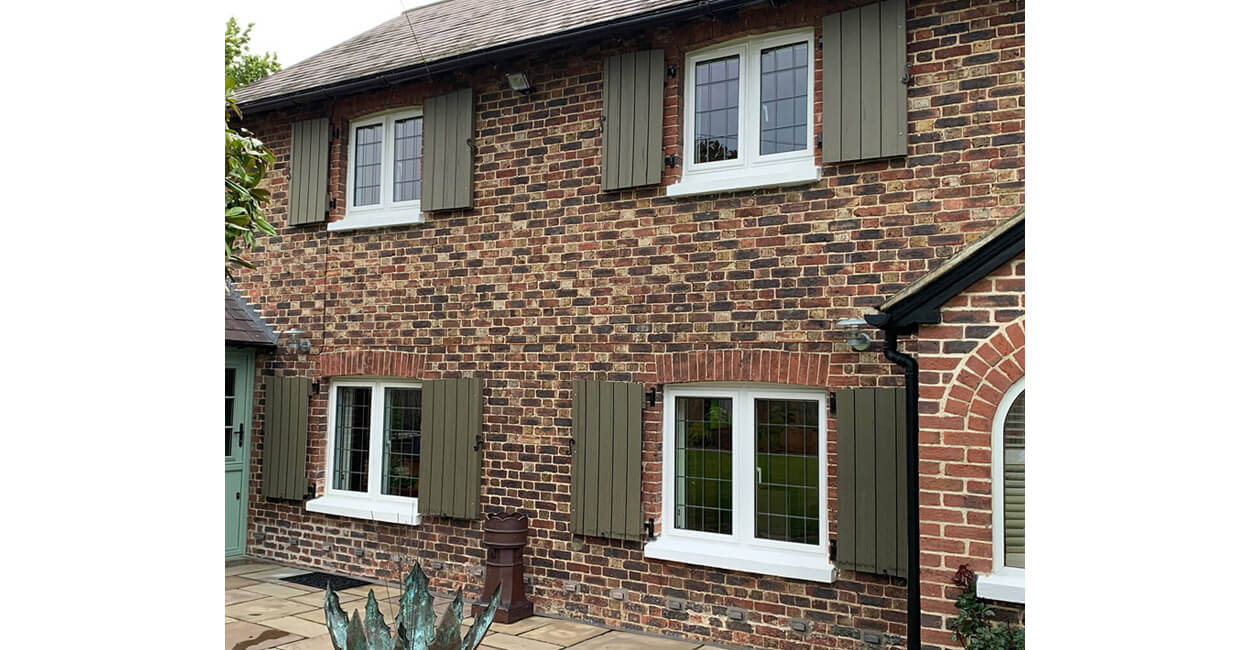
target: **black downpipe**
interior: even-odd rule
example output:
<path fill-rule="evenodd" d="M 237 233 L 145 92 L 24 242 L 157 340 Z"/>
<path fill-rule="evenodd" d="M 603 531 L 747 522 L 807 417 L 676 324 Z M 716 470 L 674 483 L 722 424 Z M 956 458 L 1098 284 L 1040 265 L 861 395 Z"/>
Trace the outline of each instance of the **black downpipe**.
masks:
<path fill-rule="evenodd" d="M 897 330 L 888 327 L 885 331 L 884 355 L 887 359 L 903 368 L 905 377 L 906 413 L 906 443 L 907 447 L 906 466 L 906 485 L 908 496 L 907 530 L 908 542 L 908 630 L 907 634 L 908 650 L 921 650 L 920 601 L 919 535 L 918 418 L 918 363 L 916 359 L 898 351 Z"/>

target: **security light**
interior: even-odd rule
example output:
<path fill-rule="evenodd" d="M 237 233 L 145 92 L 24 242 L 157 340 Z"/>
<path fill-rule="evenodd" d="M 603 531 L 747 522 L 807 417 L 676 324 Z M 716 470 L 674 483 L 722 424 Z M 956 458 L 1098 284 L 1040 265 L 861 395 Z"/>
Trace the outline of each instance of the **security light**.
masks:
<path fill-rule="evenodd" d="M 846 330 L 846 339 L 850 347 L 856 351 L 863 351 L 867 350 L 871 343 L 871 339 L 868 333 L 862 329 L 868 323 L 863 319 L 857 318 L 839 320 L 836 325 L 840 328 Z"/>
<path fill-rule="evenodd" d="M 512 90 L 525 94 L 532 92 L 533 88 L 526 74 L 521 71 L 516 73 L 508 73 L 506 76 L 508 83 Z"/>

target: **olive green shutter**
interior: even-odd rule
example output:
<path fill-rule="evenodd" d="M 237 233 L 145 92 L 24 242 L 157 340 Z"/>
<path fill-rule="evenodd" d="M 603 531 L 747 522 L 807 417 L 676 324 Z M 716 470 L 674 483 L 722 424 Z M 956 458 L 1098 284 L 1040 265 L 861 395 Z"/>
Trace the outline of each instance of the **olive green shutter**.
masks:
<path fill-rule="evenodd" d="M 423 106 L 423 143 L 421 181 L 421 208 L 428 211 L 468 208 L 472 204 L 473 136 L 473 92 L 468 88 L 428 99 Z"/>
<path fill-rule="evenodd" d="M 641 477 L 643 385 L 636 383 L 575 380 L 573 387 L 573 457 L 571 531 L 577 535 L 637 540 L 642 532 Z"/>
<path fill-rule="evenodd" d="M 288 377 L 268 376 L 264 380 L 265 393 L 264 443 L 262 473 L 262 494 L 267 497 L 301 500 L 307 492 L 306 457 L 309 400 L 311 393 L 311 381 L 303 377 Z"/>
<path fill-rule="evenodd" d="M 1025 568 L 1025 393 L 1021 392 L 1015 402 L 1010 406 L 1005 419 L 1003 440 L 1004 468 L 1003 482 L 1004 508 L 1004 565 Z"/>
<path fill-rule="evenodd" d="M 665 73 L 663 50 L 655 49 L 611 56 L 604 59 L 602 162 L 604 191 L 659 183 L 662 161 L 663 100 Z"/>
<path fill-rule="evenodd" d="M 289 162 L 289 182 L 287 194 L 288 204 L 287 225 L 298 225 L 321 222 L 325 219 L 327 207 L 328 173 L 330 130 L 328 118 L 293 122 Z"/>
<path fill-rule="evenodd" d="M 839 567 L 894 576 L 905 576 L 907 569 L 905 462 L 906 448 L 905 388 L 863 388 L 841 390 L 836 393 L 838 498 L 836 559 Z"/>
<path fill-rule="evenodd" d="M 479 377 L 425 381 L 422 385 L 421 470 L 418 492 L 418 509 L 421 514 L 437 515 L 458 519 L 476 519 L 479 513 L 482 460 L 480 441 L 483 434 L 483 381 Z"/>
<path fill-rule="evenodd" d="M 907 86 L 903 80 L 906 74 L 906 0 L 886 0 L 826 16 L 823 20 L 823 162 L 852 161 L 907 155 Z"/>

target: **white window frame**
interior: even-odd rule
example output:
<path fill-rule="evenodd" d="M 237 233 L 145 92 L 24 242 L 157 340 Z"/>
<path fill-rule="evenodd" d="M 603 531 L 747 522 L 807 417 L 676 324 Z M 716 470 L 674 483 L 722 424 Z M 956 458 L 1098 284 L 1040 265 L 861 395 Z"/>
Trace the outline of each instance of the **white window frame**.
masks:
<path fill-rule="evenodd" d="M 307 511 L 378 521 L 415 525 L 420 523 L 416 498 L 381 494 L 385 405 L 385 388 L 421 389 L 421 382 L 381 378 L 352 378 L 331 381 L 327 411 L 327 444 L 325 456 L 326 487 L 324 496 L 306 502 Z M 334 488 L 334 466 L 336 446 L 337 394 L 339 387 L 362 387 L 371 389 L 370 434 L 367 491 L 363 493 Z"/>
<path fill-rule="evenodd" d="M 1004 429 L 1007 414 L 1010 408 L 1025 387 L 1025 381 L 1022 377 L 1006 391 L 996 411 L 993 422 L 991 445 L 992 469 L 993 570 L 990 575 L 978 577 L 976 584 L 978 597 L 1016 603 L 1025 603 L 1025 569 L 1006 566 L 1004 548 L 1004 469 L 1003 465 Z"/>
<path fill-rule="evenodd" d="M 815 41 L 813 28 L 806 28 L 740 39 L 688 54 L 686 58 L 683 103 L 683 175 L 680 181 L 667 187 L 667 196 L 677 196 L 807 183 L 819 180 L 821 169 L 815 162 L 814 97 L 814 61 Z M 762 50 L 796 43 L 806 40 L 808 53 L 807 108 L 807 146 L 802 150 L 764 155 L 759 154 L 760 128 L 760 57 Z M 739 56 L 739 156 L 733 160 L 695 163 L 695 68 L 698 63 L 731 55 Z"/>
<path fill-rule="evenodd" d="M 661 534 L 643 548 L 645 557 L 768 575 L 830 583 L 836 579 L 836 569 L 829 561 L 828 509 L 827 392 L 823 389 L 799 388 L 761 384 L 719 383 L 697 383 L 665 387 L 663 400 L 662 509 Z M 754 402 L 755 398 L 774 399 L 793 399 L 817 402 L 819 417 L 819 448 L 820 538 L 816 545 L 755 538 Z M 675 524 L 675 400 L 679 397 L 731 398 L 733 402 L 734 444 L 733 466 L 734 532 L 729 535 L 680 529 Z"/>
<path fill-rule="evenodd" d="M 420 199 L 405 201 L 393 201 L 394 151 L 394 126 L 396 121 L 417 117 L 424 118 L 421 107 L 378 113 L 355 119 L 349 125 L 347 142 L 348 154 L 345 219 L 328 224 L 330 231 L 380 227 L 394 225 L 424 222 Z M 383 126 L 383 145 L 380 201 L 377 205 L 354 206 L 356 136 L 358 128 L 379 125 Z M 425 141 L 424 123 L 422 124 L 422 149 Z"/>

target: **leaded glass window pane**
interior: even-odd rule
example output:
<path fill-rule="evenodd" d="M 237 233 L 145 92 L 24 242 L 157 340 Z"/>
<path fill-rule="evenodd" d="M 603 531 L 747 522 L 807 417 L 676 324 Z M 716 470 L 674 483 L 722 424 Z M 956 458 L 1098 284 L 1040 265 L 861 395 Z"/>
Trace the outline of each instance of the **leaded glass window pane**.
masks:
<path fill-rule="evenodd" d="M 418 494 L 418 482 L 420 458 L 421 402 L 420 388 L 385 388 L 384 454 L 383 493 L 388 495 L 417 498 Z"/>
<path fill-rule="evenodd" d="M 808 46 L 805 42 L 762 50 L 760 65 L 760 155 L 800 150 L 807 147 L 807 110 Z"/>
<path fill-rule="evenodd" d="M 235 386 L 236 370 L 233 368 L 225 368 L 225 455 L 230 457 L 233 453 L 232 438 L 233 431 L 235 400 Z"/>
<path fill-rule="evenodd" d="M 420 173 L 423 132 L 422 119 L 418 117 L 408 119 L 398 120 L 394 123 L 394 166 L 393 201 L 420 200 Z"/>
<path fill-rule="evenodd" d="M 381 180 L 383 145 L 383 124 L 357 127 L 355 145 L 353 206 L 378 205 L 381 201 Z"/>
<path fill-rule="evenodd" d="M 677 397 L 676 402 L 676 461 L 675 484 L 676 526 L 683 529 L 726 534 L 732 534 L 732 468 L 733 446 L 732 400 L 727 398 Z"/>
<path fill-rule="evenodd" d="M 696 163 L 735 159 L 738 157 L 739 59 L 737 55 L 698 63 L 695 67 L 695 127 L 694 134 Z"/>
<path fill-rule="evenodd" d="M 755 436 L 756 488 L 755 537 L 760 538 L 818 545 L 820 539 L 819 440 L 819 403 L 814 400 L 755 399 Z"/>
<path fill-rule="evenodd" d="M 336 417 L 333 484 L 335 489 L 359 492 L 368 491 L 368 466 L 371 408 L 371 389 L 366 387 L 339 387 L 336 398 Z"/>

